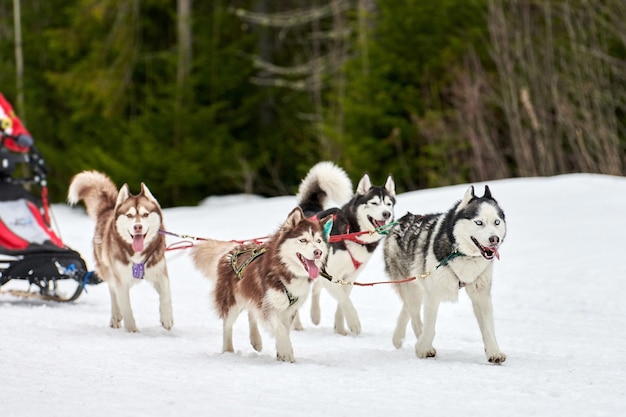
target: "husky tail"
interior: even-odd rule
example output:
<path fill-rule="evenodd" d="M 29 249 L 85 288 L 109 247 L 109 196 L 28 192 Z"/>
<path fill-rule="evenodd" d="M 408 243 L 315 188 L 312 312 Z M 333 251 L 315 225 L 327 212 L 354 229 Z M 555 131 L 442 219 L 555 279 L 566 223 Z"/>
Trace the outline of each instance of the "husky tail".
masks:
<path fill-rule="evenodd" d="M 239 245 L 237 242 L 208 239 L 196 245 L 191 250 L 191 256 L 194 266 L 208 278 L 217 278 L 217 273 L 220 261 L 224 256 L 226 254 Z"/>
<path fill-rule="evenodd" d="M 299 187 L 297 198 L 298 204 L 307 216 L 315 214 L 327 208 L 327 204 L 332 201 L 341 206 L 352 198 L 353 188 L 351 180 L 345 171 L 330 161 L 324 161 L 313 166 L 301 183 Z"/>
<path fill-rule="evenodd" d="M 118 191 L 115 185 L 109 177 L 97 171 L 83 171 L 73 177 L 69 187 L 67 200 L 70 205 L 74 205 L 83 199 L 87 213 L 92 219 L 97 220 L 98 216 L 103 212 L 114 208 L 118 195 Z"/>

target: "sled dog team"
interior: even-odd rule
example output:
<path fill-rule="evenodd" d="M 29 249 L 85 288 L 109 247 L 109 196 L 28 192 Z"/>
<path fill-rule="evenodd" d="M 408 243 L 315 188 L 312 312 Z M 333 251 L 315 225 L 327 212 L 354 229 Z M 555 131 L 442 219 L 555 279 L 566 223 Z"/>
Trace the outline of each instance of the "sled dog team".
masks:
<path fill-rule="evenodd" d="M 337 302 L 333 331 L 341 335 L 361 333 L 361 325 L 357 311 L 350 298 L 352 286 L 378 246 L 382 246 L 386 273 L 402 304 L 392 339 L 395 348 L 402 347 L 409 321 L 416 338 L 415 351 L 419 358 L 435 357 L 433 342 L 438 309 L 441 301 L 456 301 L 460 290 L 464 288 L 470 299 L 482 336 L 488 362 L 499 364 L 507 360 L 496 342 L 491 295 L 493 259 L 499 257 L 499 248 L 506 234 L 505 215 L 486 185 L 482 197 L 470 186 L 460 200 L 445 212 L 421 214 L 408 213 L 396 220 L 394 214 L 396 198 L 394 181 L 390 175 L 382 186 L 373 185 L 368 174 L 362 176 L 354 193 L 351 181 L 345 171 L 331 162 L 321 162 L 312 167 L 300 184 L 297 197 L 298 206 L 291 211 L 284 222 L 262 243 L 245 243 L 207 239 L 190 249 L 194 266 L 215 284 L 212 292 L 214 306 L 223 323 L 223 352 L 233 352 L 232 329 L 237 318 L 246 309 L 248 316 L 250 342 L 255 350 L 262 351 L 262 340 L 258 325 L 262 324 L 275 338 L 277 360 L 295 362 L 289 331 L 302 328 L 298 311 L 311 293 L 310 316 L 314 324 L 320 324 L 320 293 L 324 288 Z M 158 202 L 144 183 L 138 195 L 131 194 L 126 183 L 119 189 L 106 175 L 95 171 L 84 171 L 73 177 L 68 192 L 68 202 L 73 205 L 82 200 L 90 217 L 96 222 L 93 244 L 96 273 L 108 283 L 111 299 L 110 327 L 136 332 L 137 328 L 130 303 L 130 288 L 142 280 L 149 281 L 159 294 L 160 324 L 169 331 L 173 325 L 172 304 L 165 255 L 166 247 L 162 211 Z"/>

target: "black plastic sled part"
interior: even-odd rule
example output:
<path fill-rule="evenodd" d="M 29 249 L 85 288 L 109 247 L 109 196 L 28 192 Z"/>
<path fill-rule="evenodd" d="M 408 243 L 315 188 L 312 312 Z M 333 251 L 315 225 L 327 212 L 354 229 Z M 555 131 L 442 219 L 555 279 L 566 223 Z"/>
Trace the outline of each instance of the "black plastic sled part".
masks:
<path fill-rule="evenodd" d="M 94 273 L 89 271 L 79 253 L 69 248 L 59 249 L 52 248 L 34 252 L 31 247 L 26 253 L 13 252 L 9 253 L 0 253 L 0 287 L 17 280 L 28 283 L 28 287 L 18 289 L 14 284 L 7 292 L 13 295 L 23 297 L 31 297 L 61 302 L 68 302 L 76 300 L 81 294 L 86 285 L 95 285 L 102 282 Z"/>

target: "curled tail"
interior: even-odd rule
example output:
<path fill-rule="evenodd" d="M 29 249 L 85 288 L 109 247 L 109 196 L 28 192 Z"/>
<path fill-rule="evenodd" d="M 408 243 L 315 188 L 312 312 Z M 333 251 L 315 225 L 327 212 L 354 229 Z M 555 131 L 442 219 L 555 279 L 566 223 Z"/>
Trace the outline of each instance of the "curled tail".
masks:
<path fill-rule="evenodd" d="M 112 180 L 104 174 L 96 171 L 83 171 L 73 177 L 68 190 L 67 200 L 70 205 L 74 205 L 82 200 L 85 205 L 87 213 L 92 219 L 96 220 L 99 214 L 106 210 L 115 208 L 118 191 Z"/>
<path fill-rule="evenodd" d="M 239 245 L 237 242 L 208 239 L 196 245 L 191 249 L 191 257 L 194 265 L 205 277 L 214 279 L 217 278 L 219 264 L 225 255 Z"/>
<path fill-rule="evenodd" d="M 346 172 L 332 162 L 328 161 L 324 161 L 313 166 L 300 184 L 297 198 L 298 204 L 303 210 L 307 216 L 309 216 L 328 208 L 327 206 L 331 200 L 337 204 L 342 205 L 352 198 L 353 190 L 352 182 Z"/>

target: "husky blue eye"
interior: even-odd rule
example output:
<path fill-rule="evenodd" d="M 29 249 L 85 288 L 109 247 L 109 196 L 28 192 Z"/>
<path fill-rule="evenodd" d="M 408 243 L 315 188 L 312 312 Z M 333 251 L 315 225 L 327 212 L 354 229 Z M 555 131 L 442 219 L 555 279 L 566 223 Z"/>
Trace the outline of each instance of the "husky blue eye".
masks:
<path fill-rule="evenodd" d="M 302 243 L 306 243 L 307 240 L 304 238 L 302 238 L 298 240 L 300 241 L 298 242 Z"/>
<path fill-rule="evenodd" d="M 477 220 L 476 219 L 475 224 L 479 226 L 483 225 L 483 222 L 481 220 Z"/>
<path fill-rule="evenodd" d="M 500 225 L 501 221 L 499 220 L 495 220 L 495 225 Z"/>

